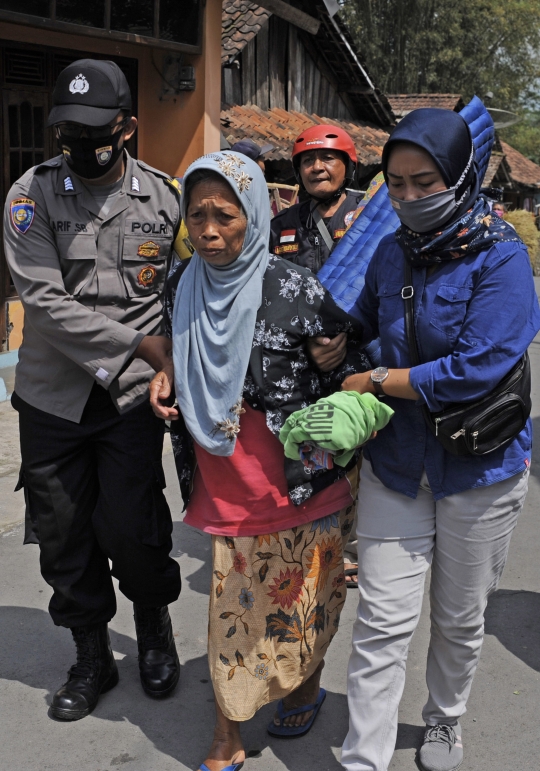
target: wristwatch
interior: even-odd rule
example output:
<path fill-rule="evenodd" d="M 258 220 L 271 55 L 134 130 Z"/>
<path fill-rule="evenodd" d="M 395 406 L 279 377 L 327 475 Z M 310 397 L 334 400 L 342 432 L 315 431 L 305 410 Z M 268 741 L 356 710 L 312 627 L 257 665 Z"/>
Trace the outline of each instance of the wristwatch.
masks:
<path fill-rule="evenodd" d="M 370 378 L 373 384 L 374 388 L 376 394 L 382 397 L 386 396 L 381 384 L 388 378 L 389 372 L 387 368 L 381 366 L 374 369 L 371 373 Z"/>

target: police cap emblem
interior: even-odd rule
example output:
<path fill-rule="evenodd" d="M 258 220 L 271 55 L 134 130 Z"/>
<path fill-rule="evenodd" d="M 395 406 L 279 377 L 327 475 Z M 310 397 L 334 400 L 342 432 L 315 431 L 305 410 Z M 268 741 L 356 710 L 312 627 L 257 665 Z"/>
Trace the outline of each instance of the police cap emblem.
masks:
<path fill-rule="evenodd" d="M 73 94 L 84 94 L 88 92 L 90 87 L 88 82 L 85 76 L 81 73 L 72 80 L 69 85 L 69 91 Z"/>

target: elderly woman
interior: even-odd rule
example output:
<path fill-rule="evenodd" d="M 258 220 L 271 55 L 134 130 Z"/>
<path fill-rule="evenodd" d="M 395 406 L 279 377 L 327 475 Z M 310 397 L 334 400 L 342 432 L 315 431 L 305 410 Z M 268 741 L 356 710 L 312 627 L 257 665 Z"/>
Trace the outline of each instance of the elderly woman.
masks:
<path fill-rule="evenodd" d="M 344 389 L 381 394 L 396 412 L 390 426 L 365 448 L 358 504 L 358 545 L 360 600 L 354 629 L 348 688 L 350 723 L 342 754 L 342 765 L 349 771 L 387 771 L 394 749 L 408 647 L 421 611 L 425 575 L 431 565 L 431 636 L 427 664 L 428 699 L 423 711 L 426 730 L 418 761 L 424 771 L 455 771 L 463 761 L 460 718 L 464 714 L 482 644 L 486 603 L 502 575 L 511 535 L 526 496 L 531 452 L 531 422 L 522 419 L 500 448 L 480 454 L 455 448 L 441 443 L 443 428 L 432 432 L 430 414 L 486 398 L 522 358 L 540 327 L 540 315 L 527 251 L 514 230 L 489 211 L 489 202 L 480 195 L 471 134 L 462 116 L 445 110 L 421 109 L 408 114 L 398 125 L 383 150 L 383 168 L 393 206 L 402 224 L 395 234 L 383 238 L 370 264 L 357 308 L 364 327 L 364 342 L 380 336 L 383 368 L 347 378 Z M 412 332 L 419 363 L 406 331 L 404 296 L 413 298 Z M 459 430 L 449 440 L 457 442 L 464 435 Z"/>
<path fill-rule="evenodd" d="M 213 535 L 213 571 L 209 615 L 209 664 L 215 693 L 217 719 L 213 743 L 201 770 L 239 769 L 245 758 L 239 727 L 267 702 L 280 699 L 269 733 L 279 736 L 300 736 L 309 730 L 326 695 L 319 685 L 324 655 L 337 630 L 344 600 L 343 545 L 350 531 L 355 490 L 357 453 L 345 468 L 311 470 L 299 460 L 286 460 L 277 435 L 289 414 L 315 402 L 322 394 L 338 390 L 344 375 L 370 368 L 361 350 L 351 345 L 344 365 L 324 379 L 305 354 L 309 337 L 353 330 L 354 320 L 339 309 L 310 271 L 268 254 L 270 219 L 266 186 L 262 172 L 249 158 L 229 152 L 207 155 L 190 166 L 184 178 L 183 216 L 196 252 L 190 261 L 179 264 L 169 277 L 166 314 L 172 321 L 175 387 L 179 410 L 166 406 L 173 371 L 158 373 L 151 388 L 153 406 L 160 417 L 173 419 L 172 438 L 184 499 L 188 501 L 185 522 Z"/>

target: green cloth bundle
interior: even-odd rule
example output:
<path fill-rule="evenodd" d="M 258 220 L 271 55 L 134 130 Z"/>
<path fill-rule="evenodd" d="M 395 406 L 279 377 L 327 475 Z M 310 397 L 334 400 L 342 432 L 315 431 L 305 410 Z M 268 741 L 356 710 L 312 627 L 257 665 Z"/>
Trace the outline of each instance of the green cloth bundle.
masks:
<path fill-rule="evenodd" d="M 299 447 L 306 442 L 311 442 L 324 449 L 334 453 L 334 462 L 343 468 L 350 461 L 356 448 L 366 442 L 374 431 L 379 431 L 387 425 L 394 412 L 390 407 L 370 393 L 361 394 L 355 391 L 340 391 L 328 397 L 319 399 L 316 403 L 289 416 L 279 434 L 279 439 L 283 443 L 286 457 L 296 460 L 300 458 Z"/>

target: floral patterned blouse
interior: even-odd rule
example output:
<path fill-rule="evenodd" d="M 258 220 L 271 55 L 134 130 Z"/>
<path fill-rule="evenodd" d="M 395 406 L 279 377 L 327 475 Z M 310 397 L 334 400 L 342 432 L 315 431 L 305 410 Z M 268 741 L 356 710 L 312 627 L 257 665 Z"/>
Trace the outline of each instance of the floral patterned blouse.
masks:
<path fill-rule="evenodd" d="M 327 291 L 310 271 L 272 254 L 263 281 L 263 300 L 258 312 L 254 332 L 252 352 L 244 384 L 243 397 L 252 408 L 264 412 L 268 429 L 277 437 L 287 417 L 294 412 L 337 390 L 346 376 L 371 369 L 371 363 L 360 346 L 361 330 L 358 321 L 339 308 Z M 330 470 L 310 471 L 299 461 L 287 459 L 284 455 L 284 469 L 291 501 L 298 505 L 346 474 L 358 461 L 355 456 L 346 468 L 335 467 Z M 334 336 L 343 331 L 348 333 L 347 357 L 337 369 L 329 373 L 322 373 L 309 358 L 307 352 L 307 338 L 323 335 Z M 181 417 L 171 424 L 171 437 L 176 466 L 185 507 L 188 503 L 195 462 L 192 439 Z M 172 267 L 167 282 L 164 305 L 166 335 L 172 338 L 172 319 L 176 291 L 189 259 Z"/>

